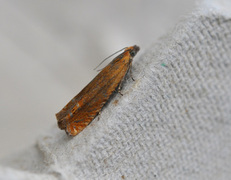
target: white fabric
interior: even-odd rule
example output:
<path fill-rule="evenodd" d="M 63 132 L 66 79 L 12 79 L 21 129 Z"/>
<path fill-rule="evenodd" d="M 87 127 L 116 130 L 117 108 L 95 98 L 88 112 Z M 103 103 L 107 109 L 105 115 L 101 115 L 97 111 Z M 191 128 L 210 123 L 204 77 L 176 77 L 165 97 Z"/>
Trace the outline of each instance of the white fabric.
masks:
<path fill-rule="evenodd" d="M 85 130 L 75 137 L 71 138 L 65 135 L 64 131 L 60 131 L 56 126 L 39 138 L 35 146 L 4 161 L 0 170 L 0 179 L 90 179 L 138 179 L 230 179 L 231 175 L 231 16 L 219 10 L 209 10 L 205 4 L 205 9 L 197 11 L 178 24 L 174 30 L 155 44 L 133 63 L 132 71 L 135 82 L 128 77 L 122 90 L 123 96 L 117 94 L 102 112 Z M 118 104 L 114 103 L 118 99 Z"/>
<path fill-rule="evenodd" d="M 105 57 L 124 47 L 136 44 L 140 46 L 141 50 L 136 57 L 136 60 L 150 44 L 155 42 L 159 37 L 167 32 L 169 27 L 177 23 L 179 18 L 190 12 L 194 9 L 195 4 L 194 0 L 176 0 L 150 1 L 130 0 L 126 1 L 122 0 L 112 1 L 105 0 L 97 1 L 71 1 L 41 0 L 37 1 L 25 0 L 1 1 L 0 12 L 0 94 L 0 112 L 1 116 L 0 121 L 0 141 L 1 145 L 0 152 L 0 159 L 9 156 L 13 153 L 28 147 L 41 133 L 49 128 L 56 123 L 55 114 L 95 76 L 98 72 L 93 70 Z M 111 60 L 109 59 L 100 68 Z"/>

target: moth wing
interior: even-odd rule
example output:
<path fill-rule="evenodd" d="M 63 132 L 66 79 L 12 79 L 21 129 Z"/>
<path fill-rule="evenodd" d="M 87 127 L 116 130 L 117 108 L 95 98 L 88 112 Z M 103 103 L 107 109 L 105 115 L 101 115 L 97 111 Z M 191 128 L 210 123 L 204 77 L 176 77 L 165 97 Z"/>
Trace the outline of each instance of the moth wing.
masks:
<path fill-rule="evenodd" d="M 80 133 L 83 129 L 87 127 L 92 120 L 86 119 L 84 120 L 83 120 L 75 122 L 75 121 L 69 124 L 68 123 L 65 130 L 68 135 L 74 136 Z"/>
<path fill-rule="evenodd" d="M 61 121 L 66 118 L 64 117 L 68 118 L 73 114 L 87 102 L 89 101 L 86 99 L 91 99 L 91 98 L 96 96 L 102 88 L 102 87 L 99 86 L 99 84 L 105 84 L 105 77 L 111 76 L 112 69 L 114 66 L 114 64 L 118 62 L 123 56 L 122 54 L 113 59 L 113 61 L 108 64 L 84 89 L 72 99 L 71 99 L 65 107 L 55 115 L 58 121 Z M 86 95 L 87 93 L 87 97 Z"/>

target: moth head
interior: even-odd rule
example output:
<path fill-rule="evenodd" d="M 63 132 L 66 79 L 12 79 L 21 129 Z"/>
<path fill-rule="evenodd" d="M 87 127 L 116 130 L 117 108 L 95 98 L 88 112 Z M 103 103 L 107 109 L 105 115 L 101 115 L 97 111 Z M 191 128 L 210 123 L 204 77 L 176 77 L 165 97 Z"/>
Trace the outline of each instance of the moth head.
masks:
<path fill-rule="evenodd" d="M 134 45 L 134 46 L 129 47 L 125 50 L 126 52 L 126 50 L 130 52 L 128 53 L 131 55 L 132 59 L 137 53 L 140 49 L 138 46 Z"/>

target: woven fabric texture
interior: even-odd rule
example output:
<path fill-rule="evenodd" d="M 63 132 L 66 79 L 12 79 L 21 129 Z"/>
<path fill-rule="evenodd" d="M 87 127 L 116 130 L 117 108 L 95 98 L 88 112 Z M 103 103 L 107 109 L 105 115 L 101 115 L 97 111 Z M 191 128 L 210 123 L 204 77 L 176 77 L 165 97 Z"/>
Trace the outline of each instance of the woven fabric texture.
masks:
<path fill-rule="evenodd" d="M 21 178 L 31 177 L 39 179 L 156 179 L 229 179 L 231 175 L 231 19 L 222 14 L 202 11 L 194 14 L 179 23 L 176 28 L 143 54 L 140 59 L 135 59 L 133 64 L 132 71 L 135 82 L 128 76 L 122 90 L 123 96 L 117 94 L 101 113 L 84 131 L 74 138 L 67 137 L 63 131 L 59 131 L 57 127 L 53 127 L 50 131 L 38 140 L 36 146 L 21 154 L 8 160 L 5 164 L 12 168 L 1 168 L 0 178 L 12 174 L 16 174 Z"/>

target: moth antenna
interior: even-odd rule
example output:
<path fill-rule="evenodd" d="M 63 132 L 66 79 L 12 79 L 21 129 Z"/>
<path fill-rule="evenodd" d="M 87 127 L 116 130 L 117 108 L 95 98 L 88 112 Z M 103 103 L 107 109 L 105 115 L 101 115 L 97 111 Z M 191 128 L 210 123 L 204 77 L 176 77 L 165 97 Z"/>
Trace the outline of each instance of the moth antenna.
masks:
<path fill-rule="evenodd" d="M 97 72 L 98 72 L 102 71 L 103 67 L 102 69 L 98 69 Z"/>
<path fill-rule="evenodd" d="M 126 46 L 125 48 L 123 48 L 120 50 L 114 53 L 103 60 L 102 60 L 100 64 L 93 69 L 95 70 L 104 62 L 111 57 L 123 50 L 127 48 Z"/>

